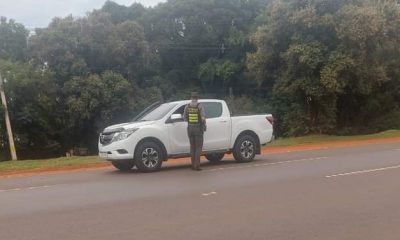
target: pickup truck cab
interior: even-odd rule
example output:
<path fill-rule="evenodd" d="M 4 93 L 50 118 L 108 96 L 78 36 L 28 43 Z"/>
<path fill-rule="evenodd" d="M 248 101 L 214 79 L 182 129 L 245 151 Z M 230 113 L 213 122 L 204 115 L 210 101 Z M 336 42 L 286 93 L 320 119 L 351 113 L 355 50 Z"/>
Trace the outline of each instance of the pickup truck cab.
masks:
<path fill-rule="evenodd" d="M 99 156 L 111 162 L 117 169 L 128 170 L 136 166 L 140 171 L 147 172 L 159 170 L 163 162 L 170 158 L 190 156 L 190 146 L 187 131 L 187 122 L 184 122 L 182 114 L 189 101 L 177 101 L 157 105 L 145 110 L 135 121 L 106 127 L 100 135 L 98 144 Z M 207 130 L 204 134 L 204 140 L 203 153 L 210 162 L 217 162 L 223 159 L 225 153 L 233 153 L 235 160 L 241 162 L 248 162 L 253 160 L 256 154 L 261 154 L 261 146 L 273 140 L 273 118 L 271 114 L 267 114 L 244 116 L 232 116 L 225 101 L 210 99 L 199 100 L 205 111 L 207 122 Z"/>

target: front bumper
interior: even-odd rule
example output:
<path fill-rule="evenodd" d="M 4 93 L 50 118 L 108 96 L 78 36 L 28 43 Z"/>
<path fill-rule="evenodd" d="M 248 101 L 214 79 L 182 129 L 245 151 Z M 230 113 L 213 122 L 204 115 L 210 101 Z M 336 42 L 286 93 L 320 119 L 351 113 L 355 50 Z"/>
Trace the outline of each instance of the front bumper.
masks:
<path fill-rule="evenodd" d="M 99 157 L 106 160 L 120 160 L 133 159 L 133 155 L 129 153 L 119 153 L 119 152 L 115 150 L 113 151 L 99 151 Z"/>
<path fill-rule="evenodd" d="M 102 145 L 99 140 L 98 146 L 99 154 L 98 154 L 100 158 L 107 160 L 113 161 L 114 160 L 122 160 L 133 159 L 134 157 L 134 150 L 136 146 L 137 142 L 133 138 L 129 138 L 124 140 L 110 143 L 106 145 Z"/>

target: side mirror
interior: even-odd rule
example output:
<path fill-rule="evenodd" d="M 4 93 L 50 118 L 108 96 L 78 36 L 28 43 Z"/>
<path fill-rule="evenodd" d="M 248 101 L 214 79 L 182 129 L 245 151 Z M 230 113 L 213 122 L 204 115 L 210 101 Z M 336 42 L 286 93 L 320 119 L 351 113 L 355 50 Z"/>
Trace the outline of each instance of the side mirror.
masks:
<path fill-rule="evenodd" d="M 183 117 L 182 114 L 172 114 L 170 119 L 171 119 L 172 122 L 183 121 Z"/>

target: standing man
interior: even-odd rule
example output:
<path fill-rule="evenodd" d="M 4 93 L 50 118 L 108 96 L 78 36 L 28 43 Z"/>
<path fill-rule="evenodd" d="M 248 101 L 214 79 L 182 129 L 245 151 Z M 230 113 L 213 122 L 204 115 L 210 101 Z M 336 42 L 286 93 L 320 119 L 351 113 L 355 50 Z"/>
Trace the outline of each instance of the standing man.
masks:
<path fill-rule="evenodd" d="M 202 106 L 198 101 L 199 96 L 197 92 L 192 92 L 191 97 L 191 102 L 185 107 L 184 112 L 184 119 L 188 122 L 188 126 L 187 130 L 190 143 L 190 150 L 192 166 L 192 170 L 201 171 L 200 164 L 200 157 L 202 152 L 203 144 L 203 139 L 204 141 L 203 135 L 206 128 L 206 119 L 204 110 Z"/>

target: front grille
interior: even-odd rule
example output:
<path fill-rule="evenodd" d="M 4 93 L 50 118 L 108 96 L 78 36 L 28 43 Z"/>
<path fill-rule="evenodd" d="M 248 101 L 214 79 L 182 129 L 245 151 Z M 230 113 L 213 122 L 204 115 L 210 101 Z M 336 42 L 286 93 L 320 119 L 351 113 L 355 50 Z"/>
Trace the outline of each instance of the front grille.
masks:
<path fill-rule="evenodd" d="M 117 128 L 115 129 L 105 130 L 101 133 L 99 138 L 100 142 L 102 145 L 106 145 L 110 144 L 115 134 L 124 130 L 123 128 Z"/>
<path fill-rule="evenodd" d="M 111 132 L 109 133 L 101 133 L 100 136 L 100 142 L 102 145 L 106 145 L 110 144 L 114 136 L 115 132 Z"/>

